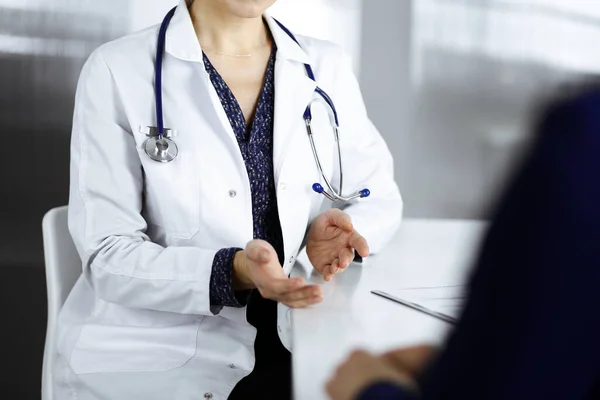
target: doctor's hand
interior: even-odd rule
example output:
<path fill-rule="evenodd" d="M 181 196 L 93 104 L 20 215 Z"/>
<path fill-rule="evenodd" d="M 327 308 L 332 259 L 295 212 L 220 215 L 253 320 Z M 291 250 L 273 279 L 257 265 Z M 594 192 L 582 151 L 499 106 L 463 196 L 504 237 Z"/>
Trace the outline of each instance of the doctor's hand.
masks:
<path fill-rule="evenodd" d="M 354 229 L 349 215 L 338 209 L 330 209 L 316 218 L 313 222 L 309 231 L 306 249 L 308 257 L 315 269 L 323 275 L 325 280 L 329 281 L 334 274 L 344 271 L 353 260 L 355 256 L 354 250 L 362 257 L 367 257 L 369 253 L 369 248 L 366 240 Z"/>
<path fill-rule="evenodd" d="M 262 240 L 253 240 L 248 243 L 244 251 L 237 252 L 234 258 L 234 289 L 244 289 L 257 288 L 263 297 L 280 302 L 291 308 L 298 308 L 321 302 L 323 298 L 322 288 L 318 285 L 308 285 L 303 278 L 288 278 L 278 260 L 277 254 L 273 247 L 267 242 Z"/>

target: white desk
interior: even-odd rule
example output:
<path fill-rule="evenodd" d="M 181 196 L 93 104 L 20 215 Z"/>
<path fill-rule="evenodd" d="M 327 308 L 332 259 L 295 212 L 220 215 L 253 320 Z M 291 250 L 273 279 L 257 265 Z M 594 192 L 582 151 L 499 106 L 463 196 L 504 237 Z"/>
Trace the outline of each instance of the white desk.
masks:
<path fill-rule="evenodd" d="M 463 284 L 467 278 L 481 238 L 487 226 L 484 222 L 457 220 L 405 220 L 397 235 L 382 253 L 365 260 L 363 265 L 351 265 L 346 272 L 325 283 L 319 275 L 314 272 L 305 254 L 299 257 L 293 276 L 304 276 L 307 280 L 324 285 L 325 300 L 317 306 L 292 310 L 293 348 L 293 379 L 295 400 L 326 400 L 324 385 L 337 366 L 353 349 L 358 347 L 377 352 L 404 346 L 423 343 L 440 344 L 451 326 L 443 322 L 372 294 L 371 290 L 380 289 L 385 291 L 409 287 Z"/>

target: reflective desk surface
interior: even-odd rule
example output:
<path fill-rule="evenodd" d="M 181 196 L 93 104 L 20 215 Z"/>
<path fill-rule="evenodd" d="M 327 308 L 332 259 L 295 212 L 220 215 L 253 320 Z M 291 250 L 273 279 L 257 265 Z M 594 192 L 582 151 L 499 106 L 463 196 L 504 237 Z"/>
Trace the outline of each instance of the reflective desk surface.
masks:
<path fill-rule="evenodd" d="M 361 348 L 376 352 L 386 351 L 394 348 L 423 343 L 441 344 L 452 325 L 372 294 L 371 290 L 381 290 L 390 292 L 403 288 L 454 285 L 464 284 L 468 277 L 487 224 L 481 221 L 451 220 L 415 220 L 405 219 L 398 233 L 386 248 L 378 255 L 367 258 L 362 265 L 352 264 L 346 271 L 326 283 L 313 269 L 304 253 L 300 256 L 292 274 L 324 286 L 324 302 L 309 308 L 292 310 L 293 354 L 293 379 L 295 400 L 321 400 L 327 398 L 324 389 L 325 384 L 337 366 L 354 348 Z"/>

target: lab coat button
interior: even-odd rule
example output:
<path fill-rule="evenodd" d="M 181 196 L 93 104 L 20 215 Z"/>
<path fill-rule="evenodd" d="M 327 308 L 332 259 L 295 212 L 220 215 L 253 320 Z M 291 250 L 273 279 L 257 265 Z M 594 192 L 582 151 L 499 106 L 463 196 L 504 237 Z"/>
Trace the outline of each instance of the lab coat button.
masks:
<path fill-rule="evenodd" d="M 229 192 L 229 196 L 232 198 L 236 197 L 237 193 L 235 190 L 230 190 Z"/>
<path fill-rule="evenodd" d="M 294 256 L 292 256 L 291 258 L 290 256 L 289 262 L 291 265 L 294 261 Z"/>
<path fill-rule="evenodd" d="M 235 367 L 235 364 L 231 364 L 228 366 L 232 369 L 235 369 L 236 365 Z"/>
<path fill-rule="evenodd" d="M 282 332 L 281 326 L 279 324 L 278 326 L 278 331 L 281 332 Z"/>
<path fill-rule="evenodd" d="M 281 190 L 286 190 L 287 186 L 285 183 L 281 183 L 280 186 Z"/>
<path fill-rule="evenodd" d="M 211 399 L 213 398 L 213 394 L 209 392 L 204 394 L 205 399 Z"/>

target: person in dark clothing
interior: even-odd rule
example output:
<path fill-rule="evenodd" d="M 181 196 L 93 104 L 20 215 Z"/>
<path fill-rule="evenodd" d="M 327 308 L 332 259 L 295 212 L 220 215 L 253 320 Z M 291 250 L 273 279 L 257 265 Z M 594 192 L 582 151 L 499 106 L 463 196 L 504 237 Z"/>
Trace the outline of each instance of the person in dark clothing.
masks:
<path fill-rule="evenodd" d="M 600 398 L 600 292 L 600 90 L 587 88 L 574 96 L 554 102 L 545 110 L 537 129 L 538 137 L 503 197 L 483 244 L 469 285 L 470 296 L 460 321 L 442 351 L 428 363 L 433 354 L 426 348 L 410 349 L 377 357 L 364 352 L 355 352 L 326 387 L 333 400 L 414 399 L 571 400 Z"/>

